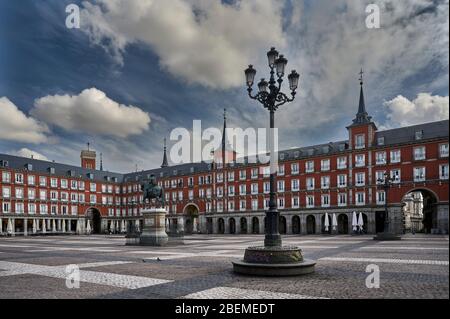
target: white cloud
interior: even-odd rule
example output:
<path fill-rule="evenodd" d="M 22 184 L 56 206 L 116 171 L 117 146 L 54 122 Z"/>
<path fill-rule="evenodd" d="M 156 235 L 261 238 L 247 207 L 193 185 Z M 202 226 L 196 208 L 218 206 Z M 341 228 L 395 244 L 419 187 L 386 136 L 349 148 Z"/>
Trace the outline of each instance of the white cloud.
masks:
<path fill-rule="evenodd" d="M 50 131 L 45 124 L 39 122 L 33 118 L 29 117 L 25 114 L 13 103 L 6 97 L 0 97 L 0 139 L 18 142 L 34 143 L 34 144 L 46 142 L 48 139 L 46 134 Z"/>
<path fill-rule="evenodd" d="M 41 160 L 45 161 L 49 161 L 49 159 L 45 156 L 35 151 L 31 150 L 27 148 L 23 148 L 21 149 L 16 151 L 10 152 L 11 154 L 12 155 L 29 158 L 33 157 L 33 159 Z"/>
<path fill-rule="evenodd" d="M 384 126 L 386 128 L 405 126 L 418 124 L 426 122 L 437 121 L 447 119 L 449 118 L 449 96 L 433 96 L 428 93 L 419 93 L 415 99 L 411 101 L 403 96 L 400 95 L 389 101 L 384 102 L 384 105 L 387 109 L 387 121 Z"/>
<path fill-rule="evenodd" d="M 161 66 L 169 71 L 176 78 L 180 78 L 188 82 L 221 89 L 242 85 L 244 82 L 243 71 L 250 62 L 256 63 L 256 59 L 271 46 L 282 46 L 285 40 L 282 28 L 281 2 L 273 0 L 257 0 L 237 1 L 232 4 L 225 4 L 218 0 L 97 0 L 94 4 L 83 2 L 84 8 L 81 12 L 82 29 L 88 33 L 92 42 L 102 46 L 115 57 L 117 62 L 123 63 L 123 55 L 127 45 L 134 43 L 144 43 L 150 46 L 159 57 Z"/>
<path fill-rule="evenodd" d="M 124 138 L 130 135 L 137 135 L 148 129 L 150 120 L 149 114 L 134 106 L 127 106 L 118 103 L 107 97 L 105 93 L 95 88 L 83 90 L 79 95 L 50 95 L 35 100 L 34 107 L 31 111 L 32 115 L 46 123 L 55 125 L 69 131 L 120 137 Z"/>

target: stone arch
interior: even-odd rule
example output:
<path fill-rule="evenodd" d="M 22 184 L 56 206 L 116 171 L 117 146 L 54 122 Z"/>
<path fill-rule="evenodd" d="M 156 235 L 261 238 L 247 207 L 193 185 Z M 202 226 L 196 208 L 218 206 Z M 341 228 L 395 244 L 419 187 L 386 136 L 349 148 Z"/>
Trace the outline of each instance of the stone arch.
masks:
<path fill-rule="evenodd" d="M 183 209 L 183 213 L 185 217 L 185 231 L 187 234 L 191 234 L 198 231 L 199 208 L 195 203 L 187 203 Z"/>
<path fill-rule="evenodd" d="M 234 218 L 232 217 L 230 217 L 228 223 L 229 221 L 229 233 L 231 234 L 235 234 L 236 232 L 236 222 Z"/>
<path fill-rule="evenodd" d="M 93 234 L 100 234 L 102 230 L 101 221 L 102 216 L 99 209 L 95 207 L 90 207 L 86 209 L 85 214 L 85 218 L 90 220 Z"/>
<path fill-rule="evenodd" d="M 292 233 L 295 234 L 300 234 L 301 229 L 300 222 L 300 217 L 296 215 L 295 214 L 292 218 Z"/>
<path fill-rule="evenodd" d="M 344 213 L 342 213 L 338 215 L 337 220 L 337 224 L 338 222 L 337 228 L 338 234 L 348 234 L 349 232 L 349 218 L 348 214 Z"/>
<path fill-rule="evenodd" d="M 286 217 L 281 215 L 280 214 L 279 221 L 279 233 L 282 234 L 286 234 L 287 232 L 287 224 Z"/>
<path fill-rule="evenodd" d="M 247 219 L 246 217 L 241 217 L 240 220 L 240 233 L 243 234 L 247 234 L 248 230 Z"/>
<path fill-rule="evenodd" d="M 225 232 L 225 223 L 223 218 L 218 218 L 218 233 L 220 234 L 224 234 Z"/>
<path fill-rule="evenodd" d="M 402 198 L 402 214 L 404 231 L 431 233 L 438 229 L 437 203 L 439 202 L 439 198 L 435 192 L 428 188 L 424 187 L 415 187 L 407 191 Z"/>
<path fill-rule="evenodd" d="M 255 216 L 255 217 L 252 218 L 252 233 L 254 234 L 258 234 L 260 233 L 259 224 L 259 218 Z"/>
<path fill-rule="evenodd" d="M 308 215 L 306 218 L 307 234 L 315 234 L 316 232 L 316 219 L 314 215 Z"/>

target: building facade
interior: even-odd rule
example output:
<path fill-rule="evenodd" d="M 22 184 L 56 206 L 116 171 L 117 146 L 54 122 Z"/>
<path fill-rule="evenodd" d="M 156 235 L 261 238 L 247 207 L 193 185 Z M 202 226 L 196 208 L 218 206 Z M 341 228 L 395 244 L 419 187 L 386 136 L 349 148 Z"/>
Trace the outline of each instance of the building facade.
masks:
<path fill-rule="evenodd" d="M 219 234 L 264 233 L 264 219 L 269 199 L 269 164 L 247 163 L 197 163 L 169 166 L 164 145 L 163 165 L 158 169 L 122 174 L 96 170 L 96 152 L 88 149 L 81 152 L 81 167 L 0 154 L 0 234 L 85 233 L 88 226 L 93 233 L 125 232 L 128 226 L 140 222 L 143 206 L 140 184 L 153 174 L 165 191 L 165 198 L 168 212 L 167 221 L 183 231 Z M 325 212 L 330 217 L 335 213 L 338 223 L 336 229 L 329 228 L 328 232 L 345 234 L 352 232 L 352 212 L 362 213 L 365 233 L 383 232 L 386 199 L 391 225 L 398 234 L 410 230 L 413 222 L 417 231 L 448 234 L 449 124 L 448 120 L 383 131 L 379 131 L 365 109 L 363 87 L 361 82 L 360 98 L 357 113 L 352 123 L 347 128 L 349 140 L 279 151 L 279 167 L 276 179 L 277 203 L 280 214 L 280 232 L 288 234 L 325 234 Z M 420 216 L 416 214 L 411 218 L 404 206 L 410 204 L 411 194 L 420 194 L 422 211 Z M 381 186 L 386 172 L 392 179 L 392 185 L 387 194 Z M 225 157 L 229 149 L 224 137 L 220 157 Z"/>

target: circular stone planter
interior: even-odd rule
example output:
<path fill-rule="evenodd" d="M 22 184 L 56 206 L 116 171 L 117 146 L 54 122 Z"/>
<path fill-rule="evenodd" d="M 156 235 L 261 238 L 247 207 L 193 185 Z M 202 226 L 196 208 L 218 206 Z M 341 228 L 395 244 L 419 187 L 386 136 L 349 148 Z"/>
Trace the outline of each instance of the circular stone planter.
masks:
<path fill-rule="evenodd" d="M 315 271 L 315 266 L 316 262 L 312 260 L 305 260 L 302 255 L 301 249 L 293 246 L 271 247 L 250 247 L 246 249 L 243 261 L 233 261 L 233 268 L 234 272 L 247 275 L 268 276 L 289 276 L 309 274 Z"/>

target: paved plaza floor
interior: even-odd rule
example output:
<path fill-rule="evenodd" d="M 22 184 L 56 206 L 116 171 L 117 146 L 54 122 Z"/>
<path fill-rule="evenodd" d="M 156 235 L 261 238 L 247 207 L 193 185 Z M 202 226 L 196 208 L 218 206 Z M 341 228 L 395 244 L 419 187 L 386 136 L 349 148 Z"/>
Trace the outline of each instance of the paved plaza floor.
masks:
<path fill-rule="evenodd" d="M 185 244 L 181 246 L 151 247 L 125 246 L 124 236 L 107 236 L 101 235 L 81 236 L 27 237 L 0 238 L 0 298 L 198 298 L 207 299 L 230 298 L 248 299 L 255 298 L 305 299 L 314 298 L 449 298 L 449 247 L 448 236 L 416 234 L 403 236 L 403 240 L 396 242 L 377 242 L 372 240 L 372 236 L 301 236 L 295 235 L 283 236 L 284 244 L 297 245 L 302 248 L 305 258 L 317 260 L 316 273 L 304 276 L 276 278 L 243 276 L 232 273 L 231 260 L 242 259 L 245 247 L 262 244 L 262 235 L 194 235 L 185 237 Z M 367 277 L 373 274 L 373 266 L 366 269 L 368 265 L 376 265 L 379 269 L 379 288 L 367 288 Z M 68 288 L 69 277 L 76 273 L 66 265 L 77 265 L 80 281 L 79 288 Z"/>

